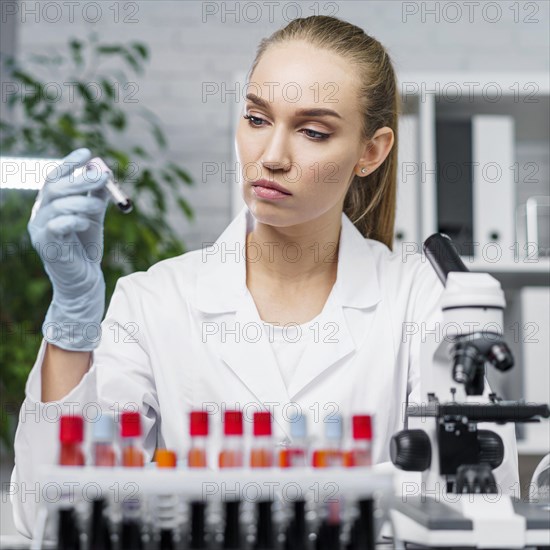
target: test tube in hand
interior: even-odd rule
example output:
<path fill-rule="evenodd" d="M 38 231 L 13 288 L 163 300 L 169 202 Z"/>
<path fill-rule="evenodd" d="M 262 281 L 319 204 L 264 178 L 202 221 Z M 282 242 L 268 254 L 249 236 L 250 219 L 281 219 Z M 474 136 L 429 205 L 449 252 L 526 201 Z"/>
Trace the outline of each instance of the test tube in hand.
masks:
<path fill-rule="evenodd" d="M 97 169 L 103 172 L 107 172 L 109 176 L 105 186 L 109 192 L 113 201 L 119 209 L 122 212 L 126 214 L 132 211 L 133 207 L 132 201 L 128 198 L 122 190 L 114 181 L 113 172 L 100 157 L 95 157 L 87 163 L 86 168 L 89 169 L 93 166 L 97 167 Z"/>

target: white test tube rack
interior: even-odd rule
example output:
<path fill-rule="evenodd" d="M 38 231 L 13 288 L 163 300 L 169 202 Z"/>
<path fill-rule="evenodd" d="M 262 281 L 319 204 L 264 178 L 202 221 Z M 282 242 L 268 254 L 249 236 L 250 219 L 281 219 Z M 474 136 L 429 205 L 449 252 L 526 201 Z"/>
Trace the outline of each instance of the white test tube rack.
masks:
<path fill-rule="evenodd" d="M 300 498 L 314 499 L 318 502 L 326 502 L 338 495 L 354 501 L 363 498 L 375 498 L 383 517 L 387 516 L 389 503 L 394 494 L 394 473 L 375 467 L 333 468 L 263 468 L 259 469 L 241 468 L 223 470 L 178 468 L 79 467 L 57 466 L 40 467 L 38 474 L 42 497 L 38 505 L 31 546 L 31 550 L 42 550 L 47 521 L 57 510 L 63 501 L 59 497 L 60 491 L 68 492 L 74 501 L 89 500 L 101 496 L 118 498 L 170 494 L 177 494 L 189 500 L 197 499 L 208 503 L 237 498 L 248 501 L 259 501 L 265 499 L 281 499 L 291 502 Z M 50 486 L 55 497 L 46 498 Z"/>

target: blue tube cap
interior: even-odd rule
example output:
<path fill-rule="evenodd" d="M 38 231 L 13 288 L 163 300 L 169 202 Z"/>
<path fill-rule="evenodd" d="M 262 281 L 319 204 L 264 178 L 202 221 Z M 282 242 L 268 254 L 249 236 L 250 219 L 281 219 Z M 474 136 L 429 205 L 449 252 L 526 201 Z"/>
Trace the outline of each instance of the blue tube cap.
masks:
<path fill-rule="evenodd" d="M 290 434 L 293 439 L 305 439 L 307 435 L 307 425 L 306 416 L 300 413 L 295 413 L 290 419 Z"/>
<path fill-rule="evenodd" d="M 341 414 L 336 414 L 328 416 L 324 419 L 325 425 L 325 435 L 327 439 L 336 440 L 341 439 L 343 430 L 343 422 Z"/>
<path fill-rule="evenodd" d="M 111 414 L 103 411 L 99 418 L 93 425 L 93 434 L 92 436 L 94 441 L 105 442 L 109 442 L 113 441 L 115 431 L 114 420 Z"/>

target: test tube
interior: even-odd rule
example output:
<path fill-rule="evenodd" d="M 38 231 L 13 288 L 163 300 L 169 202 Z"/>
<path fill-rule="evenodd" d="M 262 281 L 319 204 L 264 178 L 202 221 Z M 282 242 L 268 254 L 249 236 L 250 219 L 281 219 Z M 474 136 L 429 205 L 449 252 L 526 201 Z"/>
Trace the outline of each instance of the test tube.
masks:
<path fill-rule="evenodd" d="M 237 468 L 243 466 L 243 453 L 242 449 L 243 443 L 243 418 L 242 411 L 236 410 L 226 410 L 224 413 L 224 440 L 222 449 L 219 455 L 219 468 Z"/>
<path fill-rule="evenodd" d="M 106 188 L 109 192 L 113 201 L 119 209 L 122 212 L 126 214 L 132 211 L 133 207 L 132 201 L 127 197 L 120 187 L 114 181 L 113 172 L 100 157 L 95 157 L 87 162 L 86 168 L 89 169 L 89 167 L 94 165 L 103 172 L 107 172 L 109 176 L 105 185 Z"/>
<path fill-rule="evenodd" d="M 58 460 L 59 465 L 66 466 L 85 466 L 85 455 L 82 446 L 84 435 L 84 421 L 82 415 L 62 415 L 60 419 L 59 439 L 60 445 Z"/>
<path fill-rule="evenodd" d="M 188 467 L 193 468 L 204 468 L 208 466 L 207 455 L 207 446 L 206 441 L 208 434 L 208 413 L 205 411 L 197 411 L 190 411 L 190 426 L 191 446 L 188 452 Z"/>
<path fill-rule="evenodd" d="M 255 468 L 268 467 L 272 467 L 274 463 L 271 422 L 271 413 L 268 411 L 255 411 L 253 418 L 253 430 L 254 438 L 250 454 L 250 467 Z"/>

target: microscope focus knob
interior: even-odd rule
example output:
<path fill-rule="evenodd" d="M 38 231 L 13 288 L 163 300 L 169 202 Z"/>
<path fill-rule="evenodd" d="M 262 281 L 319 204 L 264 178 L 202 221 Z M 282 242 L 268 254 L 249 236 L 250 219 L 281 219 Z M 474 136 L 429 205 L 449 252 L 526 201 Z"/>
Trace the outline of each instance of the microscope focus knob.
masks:
<path fill-rule="evenodd" d="M 493 469 L 494 469 L 501 465 L 504 457 L 504 445 L 501 437 L 496 433 L 489 430 L 478 430 L 478 439 L 480 452 L 479 455 L 479 459 L 480 463 L 488 464 Z"/>
<path fill-rule="evenodd" d="M 390 442 L 390 454 L 392 462 L 396 467 L 406 471 L 423 471 L 429 468 L 431 463 L 431 446 L 430 439 L 424 430 L 417 429 L 399 431 L 393 435 Z"/>

